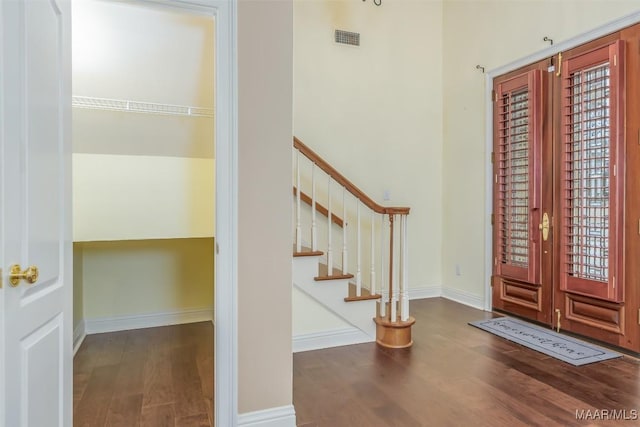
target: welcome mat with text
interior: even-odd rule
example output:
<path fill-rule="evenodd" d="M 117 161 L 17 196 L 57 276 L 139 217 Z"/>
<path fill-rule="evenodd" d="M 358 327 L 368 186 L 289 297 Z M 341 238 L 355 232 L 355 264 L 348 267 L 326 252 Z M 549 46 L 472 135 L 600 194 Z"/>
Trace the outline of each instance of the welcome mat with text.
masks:
<path fill-rule="evenodd" d="M 500 317 L 474 322 L 469 322 L 469 324 L 498 336 L 571 364 L 575 366 L 579 366 L 610 359 L 621 357 L 623 355 L 574 338 L 559 334 L 551 330 L 510 317 Z"/>

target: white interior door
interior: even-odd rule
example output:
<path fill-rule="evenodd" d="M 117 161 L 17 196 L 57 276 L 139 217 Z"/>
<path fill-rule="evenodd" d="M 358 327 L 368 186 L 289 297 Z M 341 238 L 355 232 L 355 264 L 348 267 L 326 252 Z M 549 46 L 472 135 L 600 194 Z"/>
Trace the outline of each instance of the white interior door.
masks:
<path fill-rule="evenodd" d="M 2 377 L 0 427 L 71 426 L 72 402 L 72 339 L 71 188 L 70 181 L 71 163 L 70 116 L 71 73 L 70 6 L 69 0 L 3 0 L 0 5 L 1 48 L 2 56 L 1 89 L 0 192 L 1 202 L 0 211 L 2 287 L 0 301 L 2 305 L 0 370 Z M 40 274 L 34 284 L 22 279 L 14 287 L 10 281 L 11 267 L 15 263 L 24 271 L 30 266 L 36 266 Z"/>

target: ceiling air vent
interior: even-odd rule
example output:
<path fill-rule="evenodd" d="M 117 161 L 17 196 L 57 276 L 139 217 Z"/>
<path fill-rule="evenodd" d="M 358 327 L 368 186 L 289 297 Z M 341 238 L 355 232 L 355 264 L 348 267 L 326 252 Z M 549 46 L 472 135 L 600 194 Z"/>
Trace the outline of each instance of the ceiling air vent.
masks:
<path fill-rule="evenodd" d="M 341 30 L 335 30 L 335 42 L 337 43 L 358 46 L 360 45 L 360 34 L 358 33 Z"/>

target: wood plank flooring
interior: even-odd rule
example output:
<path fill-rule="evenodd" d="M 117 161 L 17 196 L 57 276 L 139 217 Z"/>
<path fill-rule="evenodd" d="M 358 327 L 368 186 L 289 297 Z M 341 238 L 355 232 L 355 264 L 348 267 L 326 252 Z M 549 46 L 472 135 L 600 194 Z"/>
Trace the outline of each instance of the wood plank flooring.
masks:
<path fill-rule="evenodd" d="M 125 427 L 209 427 L 213 425 L 213 326 L 211 322 L 197 323 L 92 335 L 87 336 L 74 359 L 74 427 L 86 427 L 120 426 Z"/>
<path fill-rule="evenodd" d="M 299 427 L 333 427 L 492 426 L 640 426 L 640 363 L 637 359 L 628 357 L 580 367 L 575 367 L 469 326 L 466 322 L 494 317 L 487 313 L 440 298 L 411 301 L 412 315 L 418 319 L 413 329 L 414 346 L 410 349 L 400 350 L 383 349 L 373 344 L 363 344 L 294 354 L 293 397 Z M 626 420 L 612 421 L 602 410 L 615 411 Z M 576 410 L 591 415 L 590 419 L 576 420 Z"/>

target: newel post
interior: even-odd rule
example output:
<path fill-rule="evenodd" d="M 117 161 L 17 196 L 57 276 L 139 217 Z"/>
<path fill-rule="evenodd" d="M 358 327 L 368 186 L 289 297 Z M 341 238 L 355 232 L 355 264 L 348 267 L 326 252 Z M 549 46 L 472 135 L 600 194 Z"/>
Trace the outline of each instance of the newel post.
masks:
<path fill-rule="evenodd" d="M 412 335 L 412 326 L 415 322 L 414 318 L 409 315 L 407 280 L 408 257 L 407 244 L 406 213 L 400 213 L 399 252 L 399 263 L 395 266 L 394 247 L 395 240 L 394 233 L 395 211 L 388 212 L 390 224 L 389 233 L 390 237 L 389 248 L 389 289 L 388 302 L 384 301 L 380 304 L 389 304 L 386 314 L 381 308 L 381 314 L 374 319 L 376 326 L 376 342 L 381 346 L 388 348 L 407 348 L 413 344 Z M 399 280 L 394 282 L 394 267 L 399 268 Z"/>

